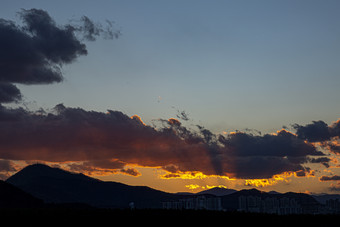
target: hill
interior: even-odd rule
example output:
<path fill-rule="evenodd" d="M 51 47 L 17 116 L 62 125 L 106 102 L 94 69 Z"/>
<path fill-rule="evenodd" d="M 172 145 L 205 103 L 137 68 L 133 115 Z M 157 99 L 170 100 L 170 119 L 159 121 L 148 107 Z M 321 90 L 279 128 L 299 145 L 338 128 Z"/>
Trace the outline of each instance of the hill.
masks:
<path fill-rule="evenodd" d="M 35 164 L 26 167 L 11 177 L 7 179 L 7 182 L 19 188 L 28 193 L 49 203 L 84 203 L 95 207 L 106 208 L 125 208 L 129 207 L 129 203 L 133 202 L 136 208 L 161 208 L 161 202 L 179 197 L 178 195 L 167 193 L 143 186 L 131 186 L 115 182 L 104 182 L 81 174 L 77 174 L 56 168 L 52 168 L 46 165 L 39 164 Z"/>
<path fill-rule="evenodd" d="M 43 201 L 34 197 L 33 196 L 14 186 L 10 184 L 3 181 L 0 181 L 0 208 L 29 208 L 40 207 L 43 205 Z"/>
<path fill-rule="evenodd" d="M 209 194 L 217 196 L 223 196 L 231 194 L 237 192 L 236 190 L 232 189 L 223 188 L 217 187 L 216 187 L 206 190 L 196 193 L 196 194 L 200 195 Z"/>
<path fill-rule="evenodd" d="M 140 209 L 145 208 L 162 208 L 162 202 L 169 201 L 175 202 L 185 198 L 190 198 L 203 195 L 216 196 L 221 197 L 221 204 L 224 210 L 231 211 L 239 210 L 239 199 L 241 196 L 245 197 L 250 196 L 258 198 L 263 202 L 268 198 L 276 198 L 277 200 L 294 199 L 301 207 L 304 213 L 313 213 L 318 212 L 320 205 L 316 199 L 309 195 L 301 193 L 268 193 L 254 189 L 237 191 L 232 189 L 216 188 L 211 189 L 195 194 L 173 194 L 164 192 L 143 186 L 131 186 L 115 182 L 105 182 L 86 176 L 82 174 L 78 174 L 40 164 L 34 164 L 23 169 L 8 179 L 7 182 L 40 199 L 47 203 L 64 204 L 87 204 L 94 207 L 101 208 L 128 208 L 130 203 L 133 202 L 135 207 Z"/>

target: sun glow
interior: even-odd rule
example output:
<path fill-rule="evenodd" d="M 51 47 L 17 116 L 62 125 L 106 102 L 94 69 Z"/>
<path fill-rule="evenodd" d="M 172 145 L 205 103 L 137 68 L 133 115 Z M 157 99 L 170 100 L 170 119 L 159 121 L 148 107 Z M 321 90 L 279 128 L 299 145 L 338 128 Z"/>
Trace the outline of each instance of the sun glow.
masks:
<path fill-rule="evenodd" d="M 203 179 L 213 177 L 221 178 L 229 180 L 235 180 L 227 176 L 213 175 L 206 175 L 201 172 L 197 171 L 190 171 L 184 172 L 178 171 L 174 173 L 168 173 L 160 176 L 161 179 L 184 179 L 188 180 L 197 179 Z"/>
<path fill-rule="evenodd" d="M 186 185 L 184 186 L 190 190 L 194 190 L 200 188 L 201 186 L 197 184 L 188 184 L 190 185 Z"/>
<path fill-rule="evenodd" d="M 275 175 L 269 179 L 247 179 L 245 180 L 245 184 L 246 186 L 263 187 L 271 186 L 276 184 L 280 182 L 287 182 L 287 184 L 290 180 L 286 179 L 294 175 L 294 173 L 288 172 L 284 172 L 286 173 Z"/>

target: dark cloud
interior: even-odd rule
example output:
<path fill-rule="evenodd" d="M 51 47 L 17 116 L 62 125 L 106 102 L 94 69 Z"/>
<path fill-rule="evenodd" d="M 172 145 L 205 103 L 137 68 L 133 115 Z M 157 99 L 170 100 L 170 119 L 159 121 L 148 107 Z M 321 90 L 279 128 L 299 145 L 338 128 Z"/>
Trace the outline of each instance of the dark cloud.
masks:
<path fill-rule="evenodd" d="M 340 137 L 340 119 L 330 125 L 329 128 L 330 132 L 332 137 Z"/>
<path fill-rule="evenodd" d="M 329 125 L 322 121 L 314 121 L 310 124 L 308 124 L 304 126 L 298 124 L 294 124 L 293 127 L 296 131 L 297 136 L 302 139 L 307 140 L 310 142 L 322 142 L 331 140 L 334 137 L 339 137 L 340 135 L 340 120 L 339 120 Z"/>
<path fill-rule="evenodd" d="M 110 110 L 106 113 L 92 111 L 88 111 L 78 108 L 67 108 L 61 104 L 54 107 L 54 112 L 43 115 L 20 109 L 13 110 L 4 108 L 0 112 L 0 116 L 4 116 L 1 122 L 0 118 L 0 141 L 0 155 L 13 159 L 31 160 L 38 159 L 49 161 L 81 161 L 111 159 L 119 158 L 122 161 L 126 160 L 130 162 L 139 159 L 144 160 L 145 164 L 150 164 L 154 161 L 148 159 L 147 157 L 156 159 L 156 155 L 161 154 L 162 149 L 158 152 L 156 152 L 163 142 L 165 146 L 164 149 L 167 150 L 171 149 L 170 145 L 176 141 L 180 144 L 179 138 L 169 133 L 161 133 L 150 127 L 144 125 L 120 112 Z M 169 152 L 164 152 L 164 155 L 170 155 Z"/>
<path fill-rule="evenodd" d="M 95 24 L 88 18 L 84 16 L 80 25 L 73 25 L 69 24 L 63 25 L 57 25 L 46 11 L 38 9 L 22 10 L 19 14 L 22 24 L 22 26 L 12 21 L 0 19 L 0 103 L 6 103 L 20 100 L 22 95 L 17 87 L 12 83 L 28 84 L 48 84 L 61 82 L 64 79 L 61 71 L 63 65 L 71 63 L 80 56 L 87 54 L 86 46 L 81 40 L 83 39 L 93 41 L 95 37 L 104 35 L 109 38 L 113 38 L 112 23 L 108 24 L 107 28 L 103 29 L 101 24 Z M 84 37 L 79 37 L 80 32 Z"/>
<path fill-rule="evenodd" d="M 340 180 L 340 176 L 336 175 L 332 175 L 334 176 L 323 176 L 318 179 L 321 181 L 336 181 Z"/>
<path fill-rule="evenodd" d="M 295 172 L 295 175 L 298 177 L 313 176 L 315 176 L 314 171 L 311 171 L 311 169 L 307 167 L 307 168 L 304 169 L 306 170 L 300 170 Z"/>
<path fill-rule="evenodd" d="M 329 151 L 337 155 L 340 155 L 340 146 L 339 142 L 335 141 L 331 141 L 326 143 L 325 142 L 324 147 L 325 147 L 329 149 Z"/>
<path fill-rule="evenodd" d="M 15 85 L 8 83 L 0 83 L 0 103 L 5 103 L 16 102 L 20 100 L 21 100 L 22 96 L 20 91 Z"/>
<path fill-rule="evenodd" d="M 193 172 L 198 171 L 208 175 L 229 176 L 239 178 L 268 178 L 284 172 L 306 172 L 310 170 L 303 165 L 310 162 L 328 163 L 326 159 L 310 159 L 310 156 L 320 156 L 324 155 L 311 144 L 302 140 L 290 132 L 282 130 L 276 134 L 254 135 L 241 132 L 233 133 L 227 136 L 218 136 L 201 126 L 194 130 L 186 128 L 177 119 L 161 120 L 163 127 L 157 129 L 153 127 L 146 125 L 136 116 L 130 117 L 118 111 L 110 110 L 106 113 L 91 111 L 86 111 L 80 108 L 69 108 L 59 103 L 50 113 L 44 111 L 32 112 L 22 109 L 0 109 L 0 158 L 15 160 L 39 160 L 53 162 L 73 161 L 78 163 L 70 166 L 73 170 L 88 172 L 120 172 L 132 175 L 139 175 L 135 170 L 127 168 L 129 164 L 154 167 L 160 166 L 170 174 L 178 175 L 183 172 Z"/>
<path fill-rule="evenodd" d="M 331 136 L 331 134 L 328 126 L 325 122 L 321 121 L 313 121 L 313 123 L 303 126 L 296 124 L 292 126 L 296 129 L 296 134 L 297 134 L 299 138 L 310 141 L 311 142 L 318 142 L 330 140 Z"/>
<path fill-rule="evenodd" d="M 127 175 L 133 176 L 137 177 L 135 176 L 139 176 L 142 174 L 138 172 L 139 171 L 133 168 L 128 168 L 126 169 L 122 169 L 119 171 Z"/>
<path fill-rule="evenodd" d="M 230 147 L 236 152 L 238 153 L 238 156 L 262 156 L 285 157 L 303 157 L 309 155 L 323 155 L 323 152 L 317 151 L 313 145 L 305 142 L 292 133 L 286 130 L 282 130 L 275 134 L 266 134 L 262 136 L 258 136 L 250 134 L 240 132 L 231 134 L 226 138 L 221 137 L 219 141 Z"/>
<path fill-rule="evenodd" d="M 94 160 L 78 162 L 72 163 L 67 165 L 69 170 L 73 172 L 86 173 L 84 174 L 91 175 L 104 175 L 116 173 L 126 165 L 126 163 L 124 163 L 118 160 L 112 159 L 104 159 L 102 160 Z"/>
<path fill-rule="evenodd" d="M 292 125 L 294 129 L 295 127 L 297 136 L 301 139 L 306 140 L 312 143 L 316 143 L 323 148 L 326 149 L 332 153 L 339 155 L 340 153 L 340 120 L 338 120 L 329 125 L 322 121 L 314 121 L 310 124 L 304 126 L 296 124 Z M 319 162 L 328 168 L 329 166 L 327 158 L 310 159 L 311 162 Z M 321 160 L 326 160 L 325 162 Z"/>
<path fill-rule="evenodd" d="M 311 158 L 310 157 L 309 162 L 314 163 L 319 163 L 323 165 L 327 168 L 331 167 L 330 166 L 329 163 L 331 160 L 331 159 L 326 157 L 323 157 L 319 158 Z"/>
<path fill-rule="evenodd" d="M 309 162 L 308 156 L 314 156 L 325 155 L 321 152 L 316 150 L 316 148 L 311 144 L 305 142 L 286 130 L 282 130 L 275 134 L 266 134 L 262 136 L 249 134 L 241 132 L 231 133 L 228 137 L 220 136 L 219 140 L 228 150 L 228 156 L 225 157 L 227 160 L 231 158 L 229 165 L 236 177 L 241 178 L 269 178 L 273 175 L 291 171 L 293 172 L 300 171 L 308 172 L 309 170 L 303 165 Z"/>

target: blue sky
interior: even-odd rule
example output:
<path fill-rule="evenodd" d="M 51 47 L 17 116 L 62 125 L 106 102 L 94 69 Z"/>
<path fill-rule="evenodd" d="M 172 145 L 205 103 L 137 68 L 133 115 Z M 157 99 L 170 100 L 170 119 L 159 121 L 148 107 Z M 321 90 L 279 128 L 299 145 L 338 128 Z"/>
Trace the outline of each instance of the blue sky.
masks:
<path fill-rule="evenodd" d="M 101 40 L 88 44 L 89 55 L 79 58 L 75 63 L 63 67 L 65 80 L 62 84 L 43 86 L 19 86 L 27 101 L 35 101 L 34 105 L 50 108 L 59 103 L 71 106 L 104 111 L 108 109 L 120 110 L 129 115 L 138 114 L 147 122 L 159 118 L 173 117 L 177 110 L 186 111 L 194 122 L 199 122 L 215 132 L 239 130 L 251 128 L 267 132 L 280 129 L 282 125 L 297 123 L 305 123 L 315 120 L 323 120 L 329 123 L 337 119 L 340 108 L 336 103 L 340 94 L 339 57 L 340 20 L 338 12 L 339 1 L 104 1 L 98 2 L 86 1 L 2 1 L 1 13 L 2 17 L 15 20 L 15 13 L 22 8 L 40 8 L 46 10 L 60 24 L 86 15 L 95 21 L 114 20 L 117 28 L 121 29 L 122 35 L 118 40 Z"/>
<path fill-rule="evenodd" d="M 148 125 L 152 125 L 154 120 L 174 117 L 183 110 L 191 119 L 186 123 L 189 127 L 199 124 L 215 133 L 230 132 L 237 130 L 255 129 L 265 133 L 275 133 L 283 127 L 295 124 L 304 125 L 320 119 L 330 125 L 340 117 L 339 99 L 340 95 L 340 24 L 340 1 L 293 0 L 221 1 L 196 1 L 192 0 L 180 1 L 138 0 L 74 1 L 67 0 L 51 1 L 40 0 L 24 1 L 1 0 L 0 17 L 21 23 L 16 13 L 23 9 L 35 8 L 45 10 L 60 25 L 77 20 L 84 15 L 100 23 L 110 20 L 114 21 L 114 28 L 120 30 L 122 35 L 118 39 L 110 40 L 99 38 L 94 42 L 83 41 L 87 45 L 88 55 L 79 57 L 71 64 L 63 64 L 64 82 L 47 85 L 17 85 L 24 97 L 20 105 L 24 105 L 31 109 L 51 109 L 61 102 L 67 107 L 104 112 L 109 109 L 120 111 L 129 116 L 137 114 Z M 112 176 L 129 183 L 136 182 L 134 178 L 118 175 Z M 139 170 L 146 176 L 155 170 Z M 137 182 L 146 181 L 146 178 L 140 177 Z M 319 179 L 313 178 L 313 184 L 317 184 Z M 6 104 L 11 107 L 19 104 Z"/>

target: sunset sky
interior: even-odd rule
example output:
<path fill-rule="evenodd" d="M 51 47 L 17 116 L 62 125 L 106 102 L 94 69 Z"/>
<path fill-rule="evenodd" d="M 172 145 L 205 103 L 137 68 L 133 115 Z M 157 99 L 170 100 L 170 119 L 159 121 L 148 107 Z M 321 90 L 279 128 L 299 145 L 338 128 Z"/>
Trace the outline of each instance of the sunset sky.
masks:
<path fill-rule="evenodd" d="M 5 179 L 27 165 L 39 162 L 92 176 L 107 181 L 116 181 L 133 185 L 143 185 L 169 192 L 196 192 L 215 186 L 239 189 L 255 187 L 264 191 L 324 193 L 340 193 L 340 63 L 340 2 L 336 0 L 287 0 L 201 1 L 117 0 L 89 1 L 1 0 L 0 13 L 0 178 Z"/>

